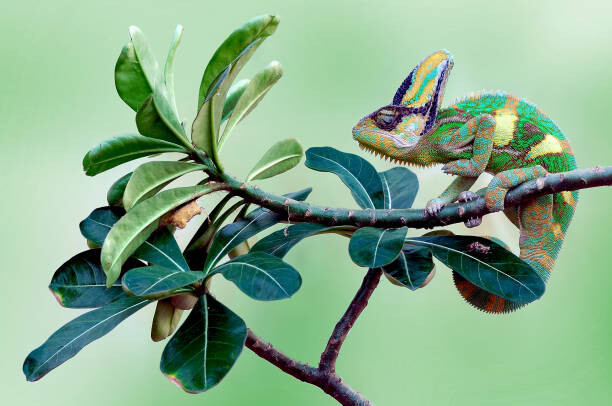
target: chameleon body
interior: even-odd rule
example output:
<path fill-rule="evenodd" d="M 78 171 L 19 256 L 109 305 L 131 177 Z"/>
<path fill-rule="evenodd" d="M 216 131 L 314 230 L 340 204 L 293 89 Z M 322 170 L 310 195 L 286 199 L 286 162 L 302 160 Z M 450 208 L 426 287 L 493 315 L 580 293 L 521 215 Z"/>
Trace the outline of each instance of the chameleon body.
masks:
<path fill-rule="evenodd" d="M 478 196 L 469 190 L 481 173 L 488 172 L 495 176 L 483 191 L 487 207 L 494 211 L 504 210 L 505 214 L 520 231 L 520 257 L 531 266 L 544 280 L 548 279 L 576 207 L 578 192 L 564 192 L 543 196 L 519 206 L 504 208 L 505 192 L 522 183 L 552 172 L 568 171 L 576 168 L 575 158 L 568 142 L 555 123 L 532 104 L 524 100 L 503 92 L 481 92 L 467 97 L 446 108 L 440 108 L 446 81 L 453 64 L 452 56 L 444 49 L 427 57 L 411 72 L 398 89 L 391 104 L 377 110 L 360 120 L 353 129 L 353 137 L 361 147 L 394 162 L 422 166 L 444 164 L 442 170 L 457 177 L 440 196 L 427 202 L 426 211 L 427 215 L 436 215 L 443 206 L 452 202 L 470 200 Z M 493 313 L 510 312 L 522 306 L 518 303 L 509 301 L 480 289 L 454 272 L 455 284 L 461 294 L 469 303 L 482 310 Z M 479 225 L 482 219 L 470 219 L 465 223 L 469 227 Z"/>

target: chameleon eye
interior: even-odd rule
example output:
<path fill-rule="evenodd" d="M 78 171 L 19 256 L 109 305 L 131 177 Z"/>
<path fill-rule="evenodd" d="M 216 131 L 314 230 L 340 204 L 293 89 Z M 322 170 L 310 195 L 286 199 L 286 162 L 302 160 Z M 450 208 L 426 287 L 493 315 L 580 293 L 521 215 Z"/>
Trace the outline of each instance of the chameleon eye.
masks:
<path fill-rule="evenodd" d="M 374 120 L 377 126 L 382 129 L 387 130 L 391 129 L 394 125 L 396 120 L 396 113 L 391 110 L 381 110 L 375 115 Z"/>

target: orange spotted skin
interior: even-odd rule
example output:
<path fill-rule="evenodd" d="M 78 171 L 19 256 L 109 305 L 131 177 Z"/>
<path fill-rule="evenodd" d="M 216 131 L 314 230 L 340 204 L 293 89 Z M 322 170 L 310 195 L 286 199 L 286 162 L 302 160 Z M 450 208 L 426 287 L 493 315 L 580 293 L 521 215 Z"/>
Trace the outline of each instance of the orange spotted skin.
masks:
<path fill-rule="evenodd" d="M 353 127 L 353 136 L 360 146 L 394 162 L 422 166 L 442 163 L 444 172 L 458 176 L 448 188 L 427 204 L 427 212 L 434 215 L 445 205 L 455 201 L 461 192 L 468 190 L 483 172 L 495 175 L 484 193 L 487 207 L 493 211 L 503 211 L 520 232 L 520 257 L 531 266 L 544 280 L 548 279 L 577 205 L 578 192 L 563 192 L 541 197 L 517 207 L 504 208 L 504 199 L 508 190 L 525 182 L 553 172 L 569 171 L 577 167 L 574 155 L 568 141 L 554 122 L 532 104 L 525 100 L 503 92 L 484 92 L 473 94 L 446 108 L 439 108 L 448 76 L 453 64 L 452 55 L 443 50 L 430 55 L 413 70 L 397 91 L 392 104 L 385 106 L 366 116 Z M 515 310 L 522 306 L 491 294 L 477 287 L 455 273 L 453 279 L 461 295 L 473 306 L 490 313 L 503 313 Z"/>

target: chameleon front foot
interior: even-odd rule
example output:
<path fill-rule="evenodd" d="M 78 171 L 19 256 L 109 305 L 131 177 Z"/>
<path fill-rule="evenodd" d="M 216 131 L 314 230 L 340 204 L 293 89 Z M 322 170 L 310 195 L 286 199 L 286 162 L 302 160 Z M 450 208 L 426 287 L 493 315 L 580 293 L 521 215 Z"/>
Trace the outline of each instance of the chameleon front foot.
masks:
<path fill-rule="evenodd" d="M 479 196 L 470 190 L 461 192 L 458 196 L 458 202 L 468 202 L 477 199 Z M 482 223 L 482 217 L 472 217 L 467 220 L 464 223 L 466 227 L 471 228 L 478 226 Z"/>
<path fill-rule="evenodd" d="M 428 201 L 425 208 L 425 215 L 433 216 L 437 215 L 446 204 L 441 198 L 435 198 Z"/>

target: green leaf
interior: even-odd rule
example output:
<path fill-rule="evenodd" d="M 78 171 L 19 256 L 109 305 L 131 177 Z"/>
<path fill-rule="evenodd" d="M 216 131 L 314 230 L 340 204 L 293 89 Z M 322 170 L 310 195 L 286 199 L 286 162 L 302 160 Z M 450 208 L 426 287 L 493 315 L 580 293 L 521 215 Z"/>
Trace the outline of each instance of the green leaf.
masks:
<path fill-rule="evenodd" d="M 152 88 L 147 79 L 136 56 L 133 43 L 131 41 L 123 47 L 115 66 L 115 83 L 116 89 L 119 95 L 124 102 L 136 112 L 146 99 L 152 92 Z"/>
<path fill-rule="evenodd" d="M 236 30 L 223 42 L 215 52 L 208 64 L 203 75 L 199 91 L 198 108 L 202 106 L 210 91 L 211 86 L 220 73 L 224 71 L 228 65 L 234 61 L 250 47 L 254 48 L 253 51 L 258 47 L 265 38 L 273 34 L 277 27 L 279 22 L 278 16 L 264 15 L 252 19 Z"/>
<path fill-rule="evenodd" d="M 174 86 L 174 64 L 176 52 L 178 46 L 181 40 L 183 31 L 183 27 L 181 25 L 177 25 L 174 32 L 174 35 L 167 58 L 164 70 L 164 78 L 165 86 L 168 92 L 168 98 L 172 106 L 174 111 L 177 111 L 176 106 Z"/>
<path fill-rule="evenodd" d="M 266 301 L 283 299 L 291 297 L 301 286 L 301 278 L 298 272 L 294 268 L 277 257 L 263 252 L 253 252 L 248 254 L 237 257 L 221 265 L 213 270 L 210 275 L 220 273 L 227 279 L 235 284 L 243 292 L 253 299 Z"/>
<path fill-rule="evenodd" d="M 431 250 L 425 247 L 419 247 L 411 245 L 405 245 L 396 260 L 382 267 L 385 274 L 392 282 L 408 288 L 413 291 L 423 286 L 428 280 L 428 278 L 434 268 Z"/>
<path fill-rule="evenodd" d="M 314 223 L 303 223 L 296 224 L 270 234 L 259 241 L 252 247 L 251 252 L 264 252 L 282 258 L 298 243 L 305 238 L 337 228 L 333 226 L 329 227 Z"/>
<path fill-rule="evenodd" d="M 154 89 L 156 84 L 158 83 L 160 79 L 159 66 L 147 41 L 141 30 L 135 26 L 129 26 L 129 33 L 137 59 L 150 89 Z"/>
<path fill-rule="evenodd" d="M 165 268 L 158 266 L 143 267 L 135 268 L 129 271 L 123 276 L 122 281 L 123 288 L 128 294 L 148 299 L 158 299 L 174 295 L 174 294 L 194 291 L 191 285 L 204 279 L 204 273 L 199 271 L 185 271 Z"/>
<path fill-rule="evenodd" d="M 108 333 L 121 322 L 146 305 L 149 301 L 124 296 L 103 307 L 84 314 L 66 324 L 53 334 L 39 347 L 30 353 L 23 364 L 23 371 L 28 381 L 36 381 L 55 368 L 68 360 L 79 352 L 86 345 Z"/>
<path fill-rule="evenodd" d="M 178 245 L 171 232 L 165 227 L 154 232 L 133 254 L 133 256 L 146 262 L 166 267 L 167 268 L 187 271 L 189 268 L 184 258 Z M 80 224 L 80 229 L 83 236 L 99 246 L 103 245 L 108 234 L 117 221 L 126 213 L 123 209 L 112 207 L 105 207 L 96 209 L 84 220 Z"/>
<path fill-rule="evenodd" d="M 377 268 L 390 263 L 396 259 L 401 252 L 408 229 L 407 227 L 395 229 L 381 229 L 369 227 L 357 229 L 351 238 L 349 245 L 349 254 L 352 260 L 358 265 L 371 268 Z"/>
<path fill-rule="evenodd" d="M 384 208 L 384 196 L 382 182 L 380 177 L 372 165 L 367 161 L 357 155 L 345 153 L 330 147 L 317 147 L 306 150 L 306 166 L 314 170 L 335 173 L 350 190 L 353 197 L 359 206 L 363 208 Z"/>
<path fill-rule="evenodd" d="M 177 112 L 176 108 L 171 100 L 165 85 L 163 83 L 159 82 L 155 87 L 153 94 L 153 103 L 157 112 L 164 123 L 173 134 L 175 135 L 176 139 L 186 147 L 190 149 L 192 148 Z"/>
<path fill-rule="evenodd" d="M 484 238 L 469 236 L 425 236 L 405 239 L 407 243 L 427 247 L 432 250 L 434 256 L 451 269 L 458 273 L 471 283 L 489 292 L 508 300 L 520 303 L 528 303 L 541 297 L 544 292 L 545 286 L 544 282 L 530 266 L 519 258 L 496 243 Z"/>
<path fill-rule="evenodd" d="M 247 333 L 246 325 L 242 319 L 222 304 L 209 295 L 203 295 L 199 300 L 183 324 L 167 345 L 163 352 L 160 366 L 163 373 L 174 383 L 189 393 L 198 393 L 206 391 L 220 382 L 230 370 L 242 351 Z"/>
<path fill-rule="evenodd" d="M 83 159 L 83 168 L 87 175 L 93 176 L 112 168 L 135 159 L 166 152 L 190 153 L 179 145 L 165 141 L 137 135 L 122 135 L 102 142 L 88 152 Z"/>
<path fill-rule="evenodd" d="M 263 208 L 258 208 L 249 213 L 244 220 L 238 221 L 227 225 L 215 234 L 210 246 L 204 267 L 204 272 L 207 273 L 228 253 L 239 244 L 258 233 L 272 226 L 282 220 L 285 216 L 268 210 Z M 283 195 L 296 200 L 305 200 L 311 190 L 310 188 L 301 191 Z"/>
<path fill-rule="evenodd" d="M 407 168 L 403 167 L 396 167 L 379 173 L 382 182 L 384 195 L 384 206 L 376 208 L 393 209 L 406 209 L 411 208 L 418 191 L 419 186 L 417 176 Z"/>
<path fill-rule="evenodd" d="M 253 168 L 247 177 L 246 181 L 269 178 L 290 170 L 298 164 L 301 159 L 303 153 L 302 148 L 297 140 L 292 138 L 277 142 L 266 152 Z"/>
<path fill-rule="evenodd" d="M 228 91 L 224 105 L 221 122 L 227 120 L 232 113 L 238 101 L 250 82 L 250 79 L 242 79 L 231 86 Z"/>
<path fill-rule="evenodd" d="M 231 116 L 230 117 L 219 140 L 219 150 L 235 126 L 251 111 L 255 108 L 275 83 L 279 80 L 282 75 L 282 67 L 277 61 L 273 61 L 262 71 L 255 75 L 238 101 Z"/>
<path fill-rule="evenodd" d="M 187 162 L 167 161 L 154 161 L 143 164 L 134 171 L 134 173 L 126 187 L 123 199 L 125 209 L 129 210 L 139 202 L 150 197 L 159 191 L 172 181 L 188 173 L 203 170 L 206 166 Z"/>
<path fill-rule="evenodd" d="M 131 210 L 114 225 L 104 242 L 101 258 L 103 267 L 107 277 L 107 282 L 109 286 L 118 278 L 122 264 L 136 251 L 159 226 L 159 220 L 163 215 L 184 204 L 194 200 L 210 192 L 210 188 L 206 186 L 193 186 L 166 190 L 140 203 Z"/>
<path fill-rule="evenodd" d="M 123 206 L 123 198 L 126 186 L 132 175 L 132 171 L 117 180 L 110 188 L 107 193 L 107 200 L 110 206 L 118 206 L 120 207 Z"/>
<path fill-rule="evenodd" d="M 176 143 L 177 137 L 172 130 L 168 127 L 159 114 L 153 101 L 153 94 L 150 94 L 143 103 L 137 112 L 136 117 L 136 123 L 138 132 L 144 136 L 164 140 L 169 142 Z"/>
<path fill-rule="evenodd" d="M 123 294 L 122 286 L 117 282 L 109 288 L 106 287 L 106 278 L 100 262 L 101 249 L 93 249 L 78 254 L 59 267 L 54 274 L 49 287 L 51 291 L 61 305 L 70 308 L 92 308 L 106 305 Z M 143 266 L 143 263 L 134 259 L 129 259 L 123 267 L 124 272 L 129 269 Z"/>

